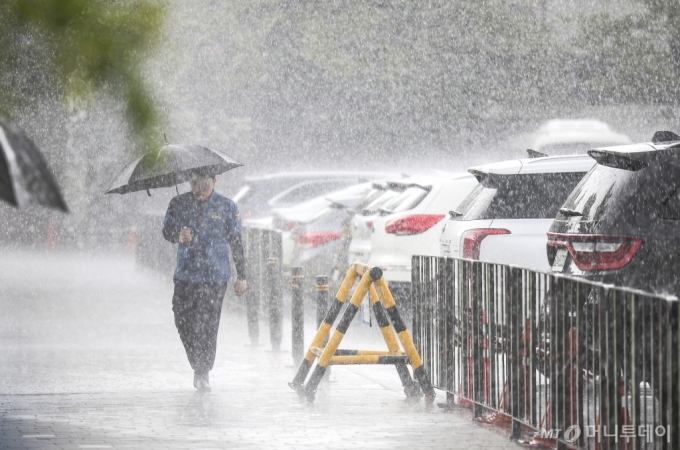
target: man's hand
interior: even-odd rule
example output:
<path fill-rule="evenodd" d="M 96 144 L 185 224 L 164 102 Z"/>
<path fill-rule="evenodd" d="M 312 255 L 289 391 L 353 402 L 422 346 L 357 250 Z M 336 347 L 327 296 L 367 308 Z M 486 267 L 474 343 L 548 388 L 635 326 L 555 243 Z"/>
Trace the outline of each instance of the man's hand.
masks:
<path fill-rule="evenodd" d="M 192 233 L 190 228 L 185 227 L 180 231 L 179 238 L 179 242 L 185 244 L 187 244 L 191 242 L 192 238 Z"/>
<path fill-rule="evenodd" d="M 247 282 L 244 280 L 237 280 L 234 285 L 234 291 L 236 295 L 240 297 L 247 289 Z"/>

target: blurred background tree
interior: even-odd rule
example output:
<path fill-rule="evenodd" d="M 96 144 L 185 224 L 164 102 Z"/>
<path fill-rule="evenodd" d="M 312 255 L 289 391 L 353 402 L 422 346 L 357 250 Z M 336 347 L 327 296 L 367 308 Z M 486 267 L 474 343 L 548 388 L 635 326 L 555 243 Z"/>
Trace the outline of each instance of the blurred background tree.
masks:
<path fill-rule="evenodd" d="M 0 108 L 0 113 L 10 116 L 19 109 L 19 105 L 37 96 L 44 96 L 56 93 L 69 104 L 91 98 L 94 92 L 103 90 L 123 100 L 126 121 L 139 143 L 138 151 L 152 147 L 160 118 L 140 69 L 142 62 L 148 57 L 153 44 L 157 42 L 163 18 L 163 9 L 157 2 L 148 0 L 123 0 L 115 1 L 83 0 L 3 0 L 0 10 L 0 79 L 4 80 Z M 28 55 L 31 63 L 28 68 L 20 62 Z M 30 84 L 23 84 L 17 80 L 31 79 Z"/>
<path fill-rule="evenodd" d="M 123 219 L 130 204 L 103 199 L 102 191 L 118 169 L 128 160 L 162 144 L 162 134 L 159 129 L 163 116 L 159 111 L 145 69 L 145 64 L 159 40 L 165 14 L 165 5 L 155 0 L 1 0 L 0 5 L 0 113 L 24 128 L 41 150 L 61 187 L 71 212 L 66 216 L 52 212 L 32 209 L 17 211 L 0 205 L 0 220 L 13 226 L 6 228 L 3 236 L 8 243 L 43 245 L 47 236 L 56 231 L 58 242 L 82 247 L 129 234 L 130 221 Z"/>

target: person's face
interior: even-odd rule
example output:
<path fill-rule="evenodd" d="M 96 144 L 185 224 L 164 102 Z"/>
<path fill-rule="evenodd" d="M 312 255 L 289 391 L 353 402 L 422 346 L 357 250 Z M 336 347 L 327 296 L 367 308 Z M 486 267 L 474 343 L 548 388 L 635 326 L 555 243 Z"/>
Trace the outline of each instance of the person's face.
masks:
<path fill-rule="evenodd" d="M 210 196 L 213 191 L 215 184 L 215 180 L 211 178 L 199 176 L 200 177 L 193 178 L 190 182 L 191 189 L 192 193 L 197 200 L 202 201 L 206 200 Z"/>

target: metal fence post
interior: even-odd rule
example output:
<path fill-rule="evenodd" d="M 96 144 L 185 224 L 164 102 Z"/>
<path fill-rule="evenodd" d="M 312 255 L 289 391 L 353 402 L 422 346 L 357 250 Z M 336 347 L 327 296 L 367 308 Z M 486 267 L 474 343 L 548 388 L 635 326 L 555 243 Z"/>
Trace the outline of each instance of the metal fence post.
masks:
<path fill-rule="evenodd" d="M 275 258 L 269 258 L 267 261 L 267 281 L 269 296 L 269 302 L 268 307 L 269 311 L 270 339 L 273 351 L 279 351 L 282 337 L 281 324 L 282 303 L 280 271 L 279 261 Z"/>
<path fill-rule="evenodd" d="M 454 271 L 454 261 L 448 258 L 444 260 L 445 298 L 445 322 L 446 344 L 446 361 L 444 361 L 446 374 L 445 386 L 446 392 L 446 406 L 453 407 L 455 400 L 454 394 L 455 386 L 455 324 L 455 313 L 454 302 L 455 294 Z"/>
<path fill-rule="evenodd" d="M 481 297 L 482 291 L 480 288 L 481 266 L 475 263 L 471 263 L 471 288 L 472 330 L 473 348 L 472 352 L 473 358 L 473 397 L 474 401 L 473 416 L 476 418 L 481 417 L 483 408 L 481 407 L 483 386 L 482 367 L 482 360 L 484 356 L 482 352 L 482 322 L 481 318 L 483 306 Z"/>
<path fill-rule="evenodd" d="M 295 365 L 299 364 L 302 360 L 304 352 L 304 313 L 303 290 L 304 275 L 302 267 L 297 266 L 292 268 L 292 280 L 291 284 L 292 290 L 291 311 L 292 333 L 292 356 Z"/>
<path fill-rule="evenodd" d="M 520 370 L 521 366 L 521 324 L 521 270 L 511 267 L 507 269 L 506 286 L 506 306 L 507 322 L 510 329 L 510 345 L 508 346 L 509 358 L 508 384 L 510 393 L 510 406 L 509 410 L 512 418 L 512 424 L 511 439 L 519 439 L 521 436 L 521 424 L 520 419 L 521 415 L 520 394 L 522 387 Z"/>

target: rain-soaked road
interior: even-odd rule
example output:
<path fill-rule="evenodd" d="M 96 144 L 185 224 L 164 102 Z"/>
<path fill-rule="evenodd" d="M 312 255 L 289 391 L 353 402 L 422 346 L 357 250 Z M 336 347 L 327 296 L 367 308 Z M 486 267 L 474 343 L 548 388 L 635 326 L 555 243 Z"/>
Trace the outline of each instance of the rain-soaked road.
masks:
<path fill-rule="evenodd" d="M 198 395 L 192 387 L 192 375 L 174 326 L 170 303 L 172 287 L 170 280 L 136 271 L 131 258 L 33 253 L 4 253 L 0 261 L 0 449 L 33 448 L 60 449 L 101 448 L 195 449 L 342 448 L 518 448 L 505 437 L 474 424 L 466 417 L 406 402 L 393 367 L 335 367 L 332 381 L 322 382 L 313 408 L 301 403 L 287 385 L 295 373 L 289 352 L 273 353 L 266 344 L 252 350 L 248 345 L 244 314 L 226 301 L 219 335 L 217 361 L 211 375 L 212 393 Z M 380 348 L 377 329 L 352 324 L 345 347 Z"/>

